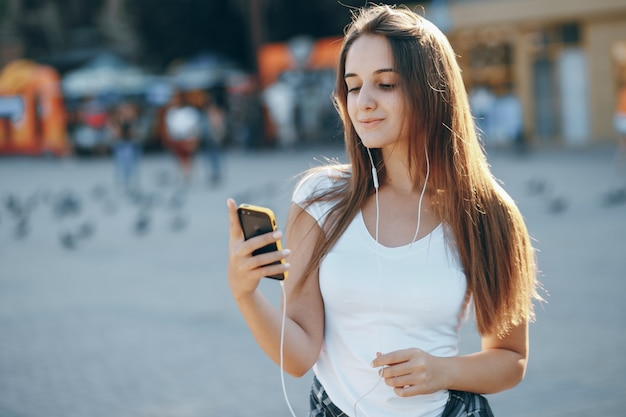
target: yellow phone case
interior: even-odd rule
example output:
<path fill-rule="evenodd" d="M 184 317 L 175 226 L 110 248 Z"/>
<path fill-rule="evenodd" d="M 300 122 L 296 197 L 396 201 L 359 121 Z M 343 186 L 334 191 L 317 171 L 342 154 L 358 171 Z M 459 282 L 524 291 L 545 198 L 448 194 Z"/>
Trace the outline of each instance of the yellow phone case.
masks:
<path fill-rule="evenodd" d="M 269 208 L 250 204 L 240 204 L 238 208 L 238 215 L 245 239 L 248 239 L 255 236 L 277 230 L 277 222 L 273 211 Z M 255 255 L 275 251 L 282 251 L 282 246 L 281 241 L 277 240 L 276 242 L 265 246 L 252 253 Z M 287 272 L 268 277 L 273 279 L 282 280 L 287 279 Z M 280 259 L 277 263 L 285 263 L 284 259 Z"/>

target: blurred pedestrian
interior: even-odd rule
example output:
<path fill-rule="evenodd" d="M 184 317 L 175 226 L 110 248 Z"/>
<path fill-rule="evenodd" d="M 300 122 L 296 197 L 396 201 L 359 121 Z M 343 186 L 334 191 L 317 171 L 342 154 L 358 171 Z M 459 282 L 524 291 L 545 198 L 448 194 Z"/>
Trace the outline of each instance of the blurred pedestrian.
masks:
<path fill-rule="evenodd" d="M 616 159 L 617 168 L 621 171 L 626 171 L 626 80 L 621 85 L 618 92 L 618 96 L 615 109 L 614 118 L 614 126 L 618 134 L 618 139 Z"/>
<path fill-rule="evenodd" d="M 347 29 L 339 56 L 334 99 L 344 125 L 345 148 L 349 164 L 330 164 L 309 170 L 295 188 L 285 230 L 287 249 L 254 255 L 258 250 L 282 238 L 281 232 L 272 232 L 244 240 L 235 201 L 228 199 L 230 226 L 228 281 L 232 294 L 255 339 L 270 358 L 295 377 L 313 370 L 310 416 L 399 416 L 493 417 L 485 395 L 514 387 L 523 379 L 528 359 L 528 326 L 533 317 L 533 299 L 538 298 L 534 250 L 524 220 L 516 204 L 494 178 L 477 136 L 457 58 L 444 34 L 426 19 L 404 6 L 373 5 L 353 12 L 353 21 Z M 459 356 L 459 329 L 471 304 L 482 340 L 479 351 Z M 259 287 L 261 278 L 287 272 L 290 276 L 284 281 L 282 309 L 274 306 Z"/>
<path fill-rule="evenodd" d="M 108 109 L 103 96 L 89 96 L 83 98 L 78 110 L 77 124 L 74 141 L 75 151 L 80 155 L 100 155 L 108 153 L 110 144 L 109 138 L 108 119 Z"/>
<path fill-rule="evenodd" d="M 201 117 L 200 139 L 202 148 L 203 148 L 208 170 L 207 180 L 210 185 L 215 186 L 221 181 L 223 173 L 223 163 L 222 147 L 227 134 L 227 116 L 224 107 L 219 104 L 214 96 L 210 93 L 205 94 L 201 107 L 202 119 Z"/>
<path fill-rule="evenodd" d="M 276 81 L 265 89 L 261 95 L 267 107 L 270 115 L 276 126 L 277 143 L 280 148 L 289 148 L 294 146 L 298 140 L 298 130 L 296 122 L 296 108 L 297 94 L 293 87 L 288 81 L 289 80 L 285 73 L 281 73 Z"/>
<path fill-rule="evenodd" d="M 242 147 L 246 149 L 254 149 L 258 148 L 265 143 L 266 135 L 263 119 L 263 111 L 261 101 L 261 95 L 255 77 L 250 75 L 247 75 L 233 78 L 227 87 L 227 103 L 223 106 L 228 109 L 228 119 L 230 130 L 228 139 L 231 144 Z"/>
<path fill-rule="evenodd" d="M 165 113 L 165 131 L 164 144 L 166 148 L 170 150 L 175 157 L 181 169 L 181 176 L 184 183 L 187 184 L 191 181 L 191 172 L 193 159 L 200 142 L 200 135 L 201 115 L 199 110 L 188 103 L 184 94 L 182 91 L 175 91 L 168 107 Z"/>
<path fill-rule="evenodd" d="M 491 135 L 492 135 L 489 116 L 492 112 L 493 106 L 496 100 L 496 98 L 488 85 L 479 85 L 471 90 L 469 97 L 470 107 L 476 124 L 478 135 L 487 148 L 491 143 Z"/>
<path fill-rule="evenodd" d="M 519 152 L 523 152 L 525 145 L 523 131 L 523 111 L 521 102 L 510 85 L 501 85 L 496 88 L 496 97 L 491 107 L 491 111 L 488 116 L 489 124 L 493 138 L 493 143 L 496 148 L 507 148 L 512 147 Z"/>
<path fill-rule="evenodd" d="M 116 182 L 121 185 L 123 191 L 128 192 L 133 191 L 138 185 L 138 168 L 141 152 L 140 138 L 138 136 L 137 126 L 139 117 L 137 104 L 126 101 L 123 101 L 115 106 L 110 116 L 108 124 L 111 131 L 113 142 L 113 155 L 115 166 Z"/>

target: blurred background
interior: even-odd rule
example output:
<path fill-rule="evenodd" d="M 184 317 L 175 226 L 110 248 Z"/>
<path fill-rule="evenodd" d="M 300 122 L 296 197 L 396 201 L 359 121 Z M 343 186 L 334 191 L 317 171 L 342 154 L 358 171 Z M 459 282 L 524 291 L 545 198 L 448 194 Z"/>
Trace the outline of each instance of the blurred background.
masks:
<path fill-rule="evenodd" d="M 122 100 L 135 102 L 141 122 L 140 141 L 145 150 L 160 150 L 163 140 L 163 114 L 175 90 L 187 91 L 191 104 L 199 105 L 207 92 L 227 111 L 228 130 L 223 145 L 252 148 L 336 140 L 337 123 L 328 97 L 332 89 L 334 64 L 342 30 L 349 19 L 350 8 L 364 2 L 325 0 L 303 3 L 285 0 L 173 1 L 120 0 L 72 1 L 36 0 L 1 0 L 0 5 L 0 95 L 4 96 L 0 113 L 0 154 L 83 154 L 108 152 L 112 142 L 111 135 L 97 131 L 104 118 L 89 118 L 88 111 L 108 112 Z M 457 53 L 486 144 L 495 146 L 534 145 L 578 146 L 617 140 L 612 120 L 620 86 L 626 77 L 625 2 L 618 0 L 579 1 L 497 0 L 437 0 L 406 4 L 418 8 L 445 31 Z M 501 124 L 496 108 L 504 107 L 514 121 Z M 23 107 L 23 119 L 14 113 Z M 506 106 L 493 106 L 500 98 Z M 22 97 L 21 105 L 10 98 Z"/>
<path fill-rule="evenodd" d="M 365 1 L 213 0 L 0 0 L 0 417 L 173 417 L 287 415 L 278 368 L 257 348 L 231 298 L 226 281 L 228 227 L 225 198 L 272 208 L 284 226 L 293 186 L 302 170 L 330 159 L 345 160 L 339 121 L 330 99 L 342 33 L 353 8 Z M 489 397 L 497 416 L 560 417 L 599 415 L 622 417 L 626 406 L 626 332 L 624 328 L 626 279 L 626 135 L 626 73 L 626 0 L 436 0 L 408 3 L 444 30 L 458 55 L 470 102 L 492 169 L 521 208 L 535 242 L 547 303 L 538 306 L 538 321 L 531 326 L 531 358 L 525 380 L 517 388 Z M 306 415 L 310 377 L 287 379 L 287 391 L 298 415 Z M 480 348 L 472 322 L 462 330 L 461 352 Z M 268 279 L 261 288 L 278 304 L 280 288 Z"/>

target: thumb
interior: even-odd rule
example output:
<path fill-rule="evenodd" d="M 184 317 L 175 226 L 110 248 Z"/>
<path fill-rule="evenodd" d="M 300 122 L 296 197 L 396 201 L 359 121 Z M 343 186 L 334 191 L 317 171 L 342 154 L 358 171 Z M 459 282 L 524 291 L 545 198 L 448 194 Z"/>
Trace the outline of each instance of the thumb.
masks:
<path fill-rule="evenodd" d="M 229 217 L 229 232 L 231 240 L 239 239 L 243 239 L 243 232 L 240 224 L 239 217 L 237 211 L 237 206 L 235 200 L 230 197 L 227 201 L 227 205 Z"/>

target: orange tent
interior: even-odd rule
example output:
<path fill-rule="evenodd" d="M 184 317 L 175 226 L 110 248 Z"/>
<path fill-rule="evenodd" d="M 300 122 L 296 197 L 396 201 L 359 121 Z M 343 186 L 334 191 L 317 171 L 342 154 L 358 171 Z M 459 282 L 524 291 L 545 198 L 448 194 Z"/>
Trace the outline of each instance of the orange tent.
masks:
<path fill-rule="evenodd" d="M 260 47 L 258 53 L 258 68 L 261 87 L 264 88 L 273 83 L 282 72 L 294 69 L 296 68 L 296 62 L 291 52 L 287 43 L 270 43 Z M 330 37 L 317 39 L 313 43 L 311 51 L 305 65 L 305 69 L 335 69 L 337 64 L 342 43 L 342 38 Z"/>
<path fill-rule="evenodd" d="M 18 154 L 35 155 L 49 152 L 59 157 L 68 154 L 70 149 L 66 129 L 66 115 L 61 86 L 60 78 L 56 70 L 48 66 L 41 65 L 29 60 L 16 60 L 5 66 L 0 73 L 0 97 L 20 96 L 23 102 L 23 114 L 12 118 L 0 118 L 0 154 Z"/>

